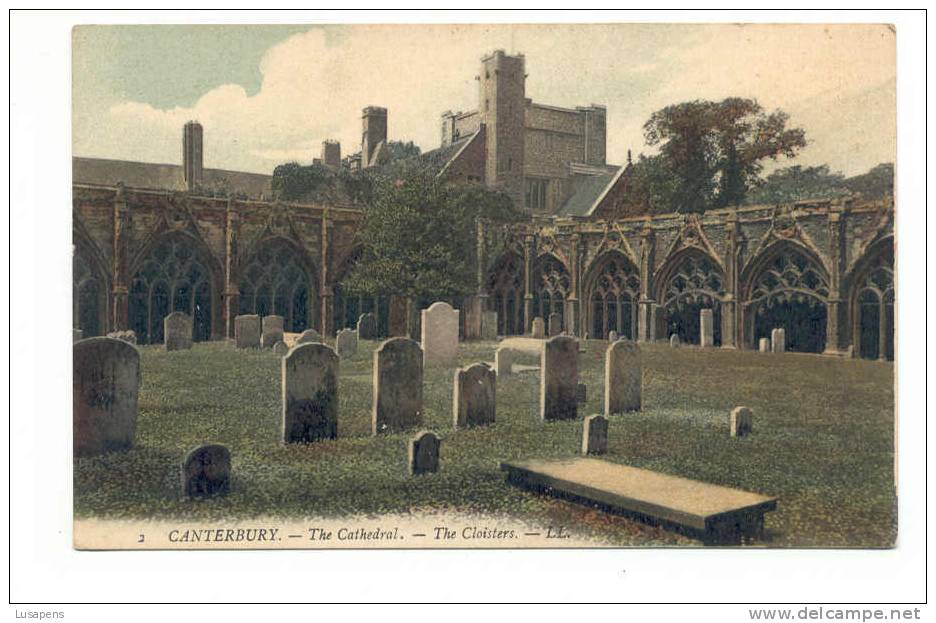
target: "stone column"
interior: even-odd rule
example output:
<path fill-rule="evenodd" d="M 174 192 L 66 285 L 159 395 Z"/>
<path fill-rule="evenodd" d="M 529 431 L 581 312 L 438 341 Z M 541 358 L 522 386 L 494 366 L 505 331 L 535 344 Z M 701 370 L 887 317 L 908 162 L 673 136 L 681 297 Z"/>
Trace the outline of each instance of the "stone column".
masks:
<path fill-rule="evenodd" d="M 654 243 L 653 233 L 648 220 L 640 234 L 640 288 L 638 304 L 637 342 L 646 342 L 651 341 L 655 338 L 656 306 L 652 296 L 652 258 Z"/>
<path fill-rule="evenodd" d="M 117 331 L 128 329 L 128 288 L 129 274 L 128 244 L 130 221 L 129 209 L 125 199 L 123 185 L 119 183 L 114 200 L 113 225 L 113 250 L 112 299 L 111 304 L 112 316 L 109 320 L 110 330 Z"/>
<path fill-rule="evenodd" d="M 584 336 L 582 324 L 581 285 L 581 235 L 576 233 L 570 237 L 570 295 L 567 300 L 564 328 L 570 335 Z"/>
<path fill-rule="evenodd" d="M 482 331 L 482 315 L 488 308 L 488 300 L 489 296 L 486 289 L 486 269 L 488 261 L 487 252 L 487 225 L 485 221 L 479 218 L 476 223 L 476 295 L 468 298 L 466 302 L 465 319 L 465 337 L 469 339 L 480 339 Z"/>
<path fill-rule="evenodd" d="M 528 234 L 524 238 L 524 328 L 523 333 L 525 334 L 531 331 L 533 316 L 532 270 L 532 266 L 534 253 L 534 240 L 533 236 Z"/>
<path fill-rule="evenodd" d="M 738 348 L 737 315 L 738 279 L 738 228 L 737 213 L 733 211 L 726 215 L 725 222 L 726 237 L 727 241 L 725 259 L 725 294 L 721 304 L 721 348 Z"/>
<path fill-rule="evenodd" d="M 224 325 L 224 335 L 228 338 L 235 338 L 234 320 L 239 313 L 239 301 L 240 293 L 235 274 L 237 262 L 240 220 L 240 216 L 234 207 L 234 202 L 230 198 L 227 204 L 225 234 L 225 284 L 223 294 L 224 303 L 222 309 Z"/>
<path fill-rule="evenodd" d="M 830 272 L 829 293 L 827 304 L 827 319 L 825 353 L 836 354 L 843 352 L 845 348 L 840 330 L 840 314 L 843 307 L 841 293 L 841 273 L 844 260 L 844 238 L 842 229 L 844 224 L 842 217 L 843 207 L 840 201 L 832 201 L 828 215 Z"/>
<path fill-rule="evenodd" d="M 332 337 L 334 333 L 334 313 L 333 302 L 334 292 L 331 280 L 331 248 L 333 223 L 328 208 L 324 208 L 322 213 L 320 249 L 321 247 L 321 260 L 320 281 L 322 285 L 320 295 L 320 310 L 319 329 L 323 337 Z"/>

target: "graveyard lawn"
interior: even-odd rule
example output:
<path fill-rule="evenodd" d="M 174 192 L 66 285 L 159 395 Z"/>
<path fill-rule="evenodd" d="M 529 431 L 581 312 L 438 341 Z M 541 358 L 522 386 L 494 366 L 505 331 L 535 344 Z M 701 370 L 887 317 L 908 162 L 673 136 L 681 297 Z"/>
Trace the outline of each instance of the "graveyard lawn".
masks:
<path fill-rule="evenodd" d="M 495 342 L 460 343 L 456 363 L 425 368 L 423 429 L 435 430 L 442 438 L 440 471 L 415 477 L 408 475 L 407 444 L 413 432 L 371 437 L 372 353 L 378 342 L 361 340 L 355 356 L 340 362 L 338 439 L 307 444 L 281 444 L 280 358 L 270 350 L 237 350 L 228 342 L 196 343 L 191 350 L 166 352 L 160 347 L 140 347 L 142 376 L 136 446 L 128 451 L 75 459 L 75 517 L 211 520 L 265 516 L 293 518 L 432 511 L 499 514 L 543 524 L 575 526 L 582 533 L 616 545 L 699 545 L 685 536 L 594 509 L 538 495 L 507 485 L 499 461 L 580 456 L 584 415 L 602 412 L 605 341 L 587 341 L 579 360 L 580 379 L 587 384 L 587 400 L 574 421 L 539 422 L 538 371 L 520 372 L 498 382 L 496 423 L 488 427 L 453 431 L 452 398 L 454 367 L 494 359 Z M 895 542 L 893 366 L 887 363 L 799 355 L 653 345 L 643 346 L 643 412 L 611 416 L 606 460 L 778 497 L 778 510 L 767 515 L 764 545 L 771 547 L 889 547 Z M 179 489 L 180 464 L 187 451 L 206 442 L 227 445 L 233 458 L 230 495 L 209 500 L 186 500 Z M 729 437 L 728 415 L 739 404 L 753 409 L 753 433 L 740 439 Z"/>

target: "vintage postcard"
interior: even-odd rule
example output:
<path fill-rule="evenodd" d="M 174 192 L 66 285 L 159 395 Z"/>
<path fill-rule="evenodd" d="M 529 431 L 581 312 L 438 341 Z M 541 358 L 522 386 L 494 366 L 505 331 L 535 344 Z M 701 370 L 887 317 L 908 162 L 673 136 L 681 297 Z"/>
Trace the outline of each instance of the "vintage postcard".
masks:
<path fill-rule="evenodd" d="M 618 547 L 891 548 L 897 540 L 894 371 L 895 303 L 896 29 L 878 24 L 619 24 L 207 25 L 82 25 L 72 30 L 72 130 L 74 548 L 85 550 L 315 548 L 589 548 Z"/>

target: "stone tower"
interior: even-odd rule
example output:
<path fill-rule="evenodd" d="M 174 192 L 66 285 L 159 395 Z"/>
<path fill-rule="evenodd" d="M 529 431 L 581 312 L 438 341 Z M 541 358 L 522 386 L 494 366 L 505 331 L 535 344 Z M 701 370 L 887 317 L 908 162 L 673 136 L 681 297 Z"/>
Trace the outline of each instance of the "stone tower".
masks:
<path fill-rule="evenodd" d="M 341 164 L 341 150 L 339 141 L 326 140 L 322 142 L 321 153 L 321 160 L 324 166 L 336 170 L 340 168 Z"/>
<path fill-rule="evenodd" d="M 183 134 L 183 172 L 186 189 L 192 191 L 201 184 L 203 177 L 203 127 L 196 121 L 189 121 L 184 125 Z"/>
<path fill-rule="evenodd" d="M 590 106 L 577 108 L 584 117 L 584 162 L 591 165 L 602 166 L 606 165 L 606 118 L 607 112 L 605 106 L 594 104 Z"/>
<path fill-rule="evenodd" d="M 362 110 L 362 167 L 367 167 L 377 164 L 374 160 L 375 152 L 380 143 L 385 142 L 387 137 L 387 109 L 382 107 L 368 106 Z"/>
<path fill-rule="evenodd" d="M 517 205 L 523 205 L 524 126 L 525 116 L 525 60 L 523 55 L 509 56 L 502 50 L 496 50 L 491 54 L 482 58 L 481 72 L 478 78 L 480 86 L 479 103 L 480 121 L 485 125 L 486 157 L 485 179 L 491 188 L 504 191 L 512 197 Z"/>

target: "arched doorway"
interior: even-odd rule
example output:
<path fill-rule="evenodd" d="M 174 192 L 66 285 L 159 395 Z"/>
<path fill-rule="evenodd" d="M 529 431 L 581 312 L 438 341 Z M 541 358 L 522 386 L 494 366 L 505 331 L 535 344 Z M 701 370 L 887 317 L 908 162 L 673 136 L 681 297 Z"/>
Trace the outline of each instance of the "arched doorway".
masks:
<path fill-rule="evenodd" d="M 90 253 L 81 247 L 76 247 L 73 256 L 73 324 L 75 328 L 81 329 L 83 338 L 106 334 L 106 323 L 107 295 L 108 291 L 107 282 L 99 268 L 98 263 L 93 260 Z"/>
<path fill-rule="evenodd" d="M 213 273 L 209 268 L 206 254 L 198 252 L 197 241 L 183 234 L 175 234 L 158 241 L 134 273 L 129 290 L 129 326 L 136 333 L 138 343 L 146 344 L 161 343 L 163 339 L 163 318 L 173 311 L 180 311 L 193 316 L 193 340 L 203 341 L 211 338 L 215 287 Z"/>
<path fill-rule="evenodd" d="M 524 333 L 523 319 L 524 299 L 523 270 L 522 260 L 514 253 L 506 253 L 495 265 L 488 278 L 487 289 L 489 296 L 488 308 L 498 313 L 497 324 L 497 331 L 499 335 L 515 335 Z"/>
<path fill-rule="evenodd" d="M 724 275 L 720 266 L 706 254 L 696 249 L 689 249 L 671 257 L 659 272 L 657 286 L 659 306 L 657 314 L 657 334 L 666 337 L 674 334 L 679 336 L 681 343 L 701 344 L 701 310 L 709 309 L 713 310 L 713 341 L 716 346 L 721 345 L 721 301 L 724 296 Z"/>
<path fill-rule="evenodd" d="M 853 287 L 852 298 L 853 338 L 856 356 L 867 359 L 894 360 L 894 304 L 895 298 L 892 242 L 887 241 L 882 248 L 872 250 L 870 257 L 858 274 L 858 278 Z"/>
<path fill-rule="evenodd" d="M 539 258 L 535 265 L 533 275 L 533 316 L 543 318 L 548 324 L 549 316 L 554 313 L 559 314 L 561 327 L 565 327 L 565 302 L 570 294 L 571 282 L 568 272 L 562 262 L 552 255 L 544 255 Z"/>
<path fill-rule="evenodd" d="M 318 294 L 315 283 L 310 274 L 314 272 L 293 244 L 281 238 L 272 238 L 261 243 L 241 272 L 240 287 L 240 314 L 278 315 L 284 318 L 284 330 L 288 332 L 301 332 L 311 326 Z"/>
<path fill-rule="evenodd" d="M 820 353 L 826 349 L 827 303 L 829 293 L 828 279 L 822 266 L 804 250 L 790 243 L 781 243 L 754 262 L 746 290 L 748 294 L 745 298 L 746 320 L 752 345 L 763 337 L 769 337 L 774 328 L 784 328 L 787 351 Z"/>
<path fill-rule="evenodd" d="M 632 262 L 622 254 L 617 252 L 608 252 L 595 261 L 586 278 L 585 299 L 588 303 L 586 324 L 590 338 L 599 339 L 606 339 L 610 331 L 615 331 L 620 336 L 636 340 L 637 314 L 637 303 L 640 285 L 639 272 Z"/>

